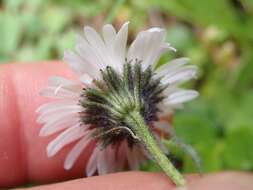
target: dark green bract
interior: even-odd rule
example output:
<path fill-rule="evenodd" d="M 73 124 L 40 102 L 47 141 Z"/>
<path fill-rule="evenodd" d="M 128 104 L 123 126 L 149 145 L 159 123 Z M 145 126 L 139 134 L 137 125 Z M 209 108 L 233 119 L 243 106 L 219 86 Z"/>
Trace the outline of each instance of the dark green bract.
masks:
<path fill-rule="evenodd" d="M 158 120 L 157 114 L 159 111 L 158 104 L 164 99 L 162 91 L 164 90 L 165 86 L 161 85 L 160 79 L 154 79 L 155 74 L 151 66 L 144 70 L 142 70 L 141 64 L 136 60 L 134 65 L 129 62 L 124 64 L 123 74 L 117 73 L 113 68 L 109 66 L 103 71 L 101 69 L 102 80 L 98 80 L 94 81 L 95 87 L 84 89 L 80 103 L 86 110 L 80 115 L 83 123 L 91 125 L 91 128 L 96 128 L 94 136 L 97 136 L 103 146 L 120 141 L 124 139 L 128 139 L 128 143 L 131 147 L 135 141 L 130 132 L 121 127 L 126 127 L 132 130 L 130 126 L 125 122 L 127 117 L 131 112 L 136 111 L 141 115 L 148 126 L 152 126 L 152 122 Z"/>

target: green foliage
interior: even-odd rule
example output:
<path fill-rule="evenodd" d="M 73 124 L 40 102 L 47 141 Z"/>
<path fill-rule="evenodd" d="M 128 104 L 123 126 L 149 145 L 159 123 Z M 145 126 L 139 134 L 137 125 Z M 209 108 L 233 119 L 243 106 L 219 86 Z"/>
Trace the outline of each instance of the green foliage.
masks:
<path fill-rule="evenodd" d="M 226 167 L 239 170 L 247 170 L 249 171 L 253 169 L 253 150 L 252 152 L 253 143 L 252 139 L 253 135 L 253 131 L 250 126 L 244 126 L 242 125 L 237 128 L 230 131 L 225 140 L 225 145 L 226 149 L 224 151 L 224 161 L 225 167 Z M 237 141 L 239 140 L 240 142 Z"/>
<path fill-rule="evenodd" d="M 249 0 L 207 0 L 203 1 L 189 0 L 119 0 L 115 1 L 99 0 L 92 1 L 86 0 L 77 0 L 73 1 L 63 0 L 6 0 L 0 3 L 0 62 L 27 61 L 58 59 L 62 57 L 63 50 L 74 46 L 75 33 L 80 32 L 84 24 L 89 24 L 98 28 L 105 22 L 112 21 L 117 27 L 126 20 L 130 20 L 130 42 L 138 31 L 151 25 L 164 27 L 168 29 L 167 40 L 179 50 L 176 54 L 170 53 L 163 57 L 159 65 L 174 57 L 183 56 L 191 57 L 192 63 L 199 66 L 199 78 L 190 85 L 200 91 L 200 98 L 187 105 L 184 110 L 177 111 L 174 116 L 174 125 L 177 135 L 187 143 L 194 147 L 202 159 L 204 172 L 232 169 L 253 171 L 253 74 L 253 3 Z M 196 168 L 191 158 L 174 146 L 169 146 L 170 150 L 182 164 L 180 168 L 186 172 L 194 172 Z M 151 161 L 143 166 L 143 170 L 156 171 L 159 170 Z"/>

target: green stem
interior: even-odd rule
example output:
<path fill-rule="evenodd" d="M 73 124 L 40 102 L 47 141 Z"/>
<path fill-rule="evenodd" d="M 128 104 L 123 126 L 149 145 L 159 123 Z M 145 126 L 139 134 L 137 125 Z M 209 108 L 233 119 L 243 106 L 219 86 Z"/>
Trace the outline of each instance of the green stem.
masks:
<path fill-rule="evenodd" d="M 131 128 L 136 135 L 145 146 L 150 154 L 165 173 L 166 175 L 170 177 L 177 186 L 181 186 L 185 185 L 186 182 L 184 178 L 177 170 L 166 156 L 162 151 L 158 145 L 158 144 L 155 139 L 145 122 L 143 118 L 139 113 L 138 111 L 133 111 L 128 115 L 126 116 L 125 121 Z"/>

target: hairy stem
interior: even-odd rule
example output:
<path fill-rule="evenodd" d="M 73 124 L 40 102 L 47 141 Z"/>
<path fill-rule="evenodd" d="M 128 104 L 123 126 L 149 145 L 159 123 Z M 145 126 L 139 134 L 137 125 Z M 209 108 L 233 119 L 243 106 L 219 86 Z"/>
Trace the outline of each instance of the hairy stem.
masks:
<path fill-rule="evenodd" d="M 139 113 L 138 111 L 133 111 L 128 115 L 126 116 L 125 121 L 130 127 L 134 132 L 136 135 L 144 145 L 148 151 L 167 176 L 169 176 L 172 180 L 177 186 L 181 186 L 185 185 L 186 182 L 184 178 L 173 165 L 170 161 L 162 151 L 158 145 L 158 144 L 155 139 L 145 122 L 143 118 Z"/>

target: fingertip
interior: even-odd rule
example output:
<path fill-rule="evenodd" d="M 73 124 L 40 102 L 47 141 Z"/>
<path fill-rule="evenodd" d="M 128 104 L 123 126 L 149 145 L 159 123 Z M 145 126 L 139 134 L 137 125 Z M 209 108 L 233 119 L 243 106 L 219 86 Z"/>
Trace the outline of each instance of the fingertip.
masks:
<path fill-rule="evenodd" d="M 0 187 L 8 186 L 11 184 L 19 184 L 25 182 L 26 180 L 25 165 L 23 161 L 23 149 L 20 143 L 20 139 L 19 132 L 17 127 L 14 127 L 19 125 L 19 119 L 17 114 L 16 103 L 16 98 L 13 82 L 10 77 L 11 75 L 11 68 L 7 65 L 0 65 L 0 93 L 1 91 L 0 100 L 0 169 Z"/>
<path fill-rule="evenodd" d="M 87 178 L 74 180 L 62 183 L 36 187 L 35 187 L 30 190 L 50 190 L 67 189 L 76 190 L 87 189 L 106 190 L 104 189 L 111 190 L 115 189 L 120 190 L 144 190 L 142 189 L 149 190 L 171 190 L 175 187 L 173 183 L 169 180 L 169 178 L 164 175 L 160 173 L 135 172 L 121 172 L 107 175 L 91 177 Z"/>
<path fill-rule="evenodd" d="M 81 156 L 80 160 L 74 168 L 69 171 L 64 170 L 63 166 L 65 158 L 72 145 L 70 145 L 65 148 L 55 156 L 49 159 L 46 154 L 46 149 L 47 145 L 55 136 L 53 135 L 49 137 L 39 137 L 39 133 L 41 125 L 36 122 L 38 115 L 35 110 L 44 103 L 51 100 L 38 95 L 40 90 L 47 85 L 49 77 L 56 75 L 65 77 L 70 79 L 74 79 L 74 75 L 68 67 L 60 62 L 54 61 L 52 62 L 45 62 L 25 64 L 6 64 L 0 66 L 0 90 L 1 94 L 0 99 L 0 169 L 0 187 L 13 186 L 25 183 L 27 180 L 40 183 L 45 183 L 83 176 L 85 164 L 88 156 L 89 151 Z"/>
<path fill-rule="evenodd" d="M 193 181 L 187 185 L 187 190 L 204 190 L 202 189 L 209 190 L 222 190 L 226 189 L 233 190 L 252 190 L 253 188 L 253 175 L 249 173 L 243 172 L 222 172 L 218 173 L 208 174 L 203 177 L 199 178 L 199 180 Z"/>

